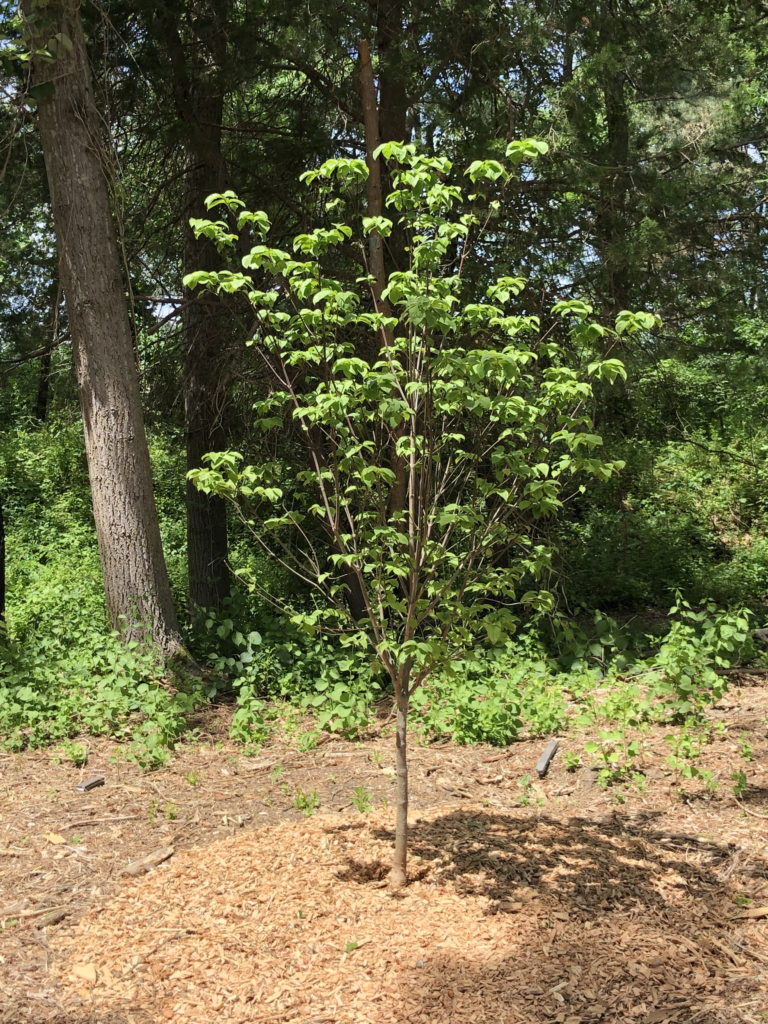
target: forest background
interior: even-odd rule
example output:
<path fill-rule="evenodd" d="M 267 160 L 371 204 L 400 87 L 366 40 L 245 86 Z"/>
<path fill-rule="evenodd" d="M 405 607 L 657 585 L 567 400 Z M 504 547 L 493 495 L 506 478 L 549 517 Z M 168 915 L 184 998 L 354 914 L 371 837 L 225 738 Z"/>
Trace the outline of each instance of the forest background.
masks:
<path fill-rule="evenodd" d="M 754 655 L 750 628 L 764 625 L 768 573 L 765 160 L 768 17 L 759 4 L 686 2 L 522 3 L 296 3 L 37 4 L 2 6 L 2 200 L 6 229 L 0 241 L 0 522 L 3 528 L 0 736 L 16 750 L 102 731 L 130 740 L 132 755 L 148 767 L 162 763 L 198 703 L 220 697 L 233 700 L 232 736 L 254 748 L 266 739 L 280 701 L 316 716 L 300 742 L 316 743 L 318 730 L 363 731 L 388 686 L 380 664 L 332 618 L 332 607 L 260 545 L 268 510 L 244 512 L 184 481 L 210 451 L 238 451 L 246 464 L 280 466 L 284 479 L 303 479 L 308 451 L 290 416 L 266 432 L 255 411 L 275 390 L 258 353 L 259 319 L 237 288 L 202 291 L 182 284 L 186 274 L 226 272 L 257 240 L 258 220 L 238 234 L 235 202 L 210 212 L 204 199 L 231 191 L 270 219 L 270 245 L 289 250 L 326 218 L 325 197 L 297 181 L 301 172 L 338 159 L 379 163 L 386 193 L 393 172 L 372 157 L 371 105 L 364 70 L 370 41 L 377 142 L 407 141 L 462 168 L 479 160 L 483 197 L 496 204 L 491 228 L 477 245 L 464 303 L 502 277 L 528 282 L 511 300 L 513 315 L 536 318 L 541 337 L 560 336 L 571 364 L 586 372 L 594 360 L 621 359 L 627 376 L 594 383 L 587 411 L 604 457 L 624 468 L 562 493 L 549 509 L 520 509 L 526 535 L 540 557 L 521 574 L 519 593 L 495 601 L 459 637 L 412 710 L 425 737 L 507 743 L 523 730 L 547 736 L 565 725 L 574 697 L 585 705 L 608 679 L 612 708 L 601 707 L 602 740 L 593 746 L 607 782 L 641 778 L 620 728 L 662 715 L 686 728 L 722 690 L 727 666 Z M 192 670 L 174 673 L 135 627 L 148 624 L 127 592 L 121 613 L 105 595 L 94 521 L 76 368 L 79 344 L 61 265 L 43 155 L 46 143 L 64 142 L 85 123 L 108 195 L 151 463 L 170 596 L 160 646 L 191 655 Z M 88 116 L 50 118 L 60 68 L 79 58 L 79 25 L 89 65 Z M 346 283 L 373 268 L 343 243 L 325 258 L 328 275 Z M 511 142 L 527 138 L 543 144 L 508 180 L 493 177 Z M 408 249 L 396 226 L 382 255 L 388 275 L 405 269 Z M 235 240 L 227 251 L 216 248 L 202 221 L 218 215 Z M 328 558 L 340 552 L 319 525 L 310 539 Z M 654 314 L 615 334 L 616 319 L 627 310 Z M 587 344 L 562 328 L 588 322 L 598 325 Z M 345 213 L 375 213 L 364 188 Z M 257 265 L 249 278 L 261 288 L 277 286 Z M 105 450 L 102 454 L 118 475 L 126 457 Z M 113 366 L 108 330 L 96 355 Z M 116 547 L 131 546 L 113 529 Z"/>

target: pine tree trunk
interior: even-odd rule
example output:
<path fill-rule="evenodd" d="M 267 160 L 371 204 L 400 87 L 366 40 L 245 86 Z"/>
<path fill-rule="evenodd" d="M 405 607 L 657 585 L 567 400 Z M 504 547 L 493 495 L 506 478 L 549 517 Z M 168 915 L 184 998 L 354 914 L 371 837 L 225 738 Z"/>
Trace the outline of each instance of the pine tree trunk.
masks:
<path fill-rule="evenodd" d="M 222 124 L 224 112 L 224 76 L 227 60 L 227 19 L 231 6 L 228 0 L 209 5 L 205 17 L 194 17 L 193 46 L 188 43 L 186 27 L 193 15 L 186 4 L 159 4 L 150 14 L 150 29 L 160 48 L 172 89 L 176 117 L 183 141 L 186 165 L 184 203 L 184 273 L 222 269 L 222 259 L 214 244 L 204 237 L 197 238 L 189 223 L 190 218 L 206 216 L 204 201 L 209 194 L 225 191 L 227 174 L 222 148 Z M 183 319 L 185 435 L 187 470 L 200 468 L 204 454 L 227 447 L 223 420 L 233 352 L 229 323 L 232 311 L 224 297 L 196 290 L 186 290 Z M 230 592 L 226 503 L 222 498 L 205 494 L 188 482 L 186 491 L 188 590 L 192 606 L 220 609 Z"/>
<path fill-rule="evenodd" d="M 108 608 L 112 624 L 128 638 L 150 638 L 164 655 L 173 656 L 183 651 L 162 550 L 141 406 L 139 383 L 120 260 L 110 207 L 105 154 L 86 52 L 78 0 L 58 0 L 38 10 L 32 0 L 25 0 L 24 13 L 28 18 L 34 9 L 35 19 L 28 22 L 33 47 L 40 48 L 60 33 L 54 60 L 32 60 L 35 83 L 51 82 L 53 91 L 40 100 L 38 119 L 58 244 L 60 279 L 67 303 L 75 369 L 83 417 L 92 501 Z"/>
<path fill-rule="evenodd" d="M 404 23 L 404 12 L 401 0 L 385 0 L 377 6 L 377 20 L 376 43 L 379 61 L 379 89 L 378 108 L 380 141 L 409 142 L 409 133 L 407 124 L 408 102 L 403 55 Z M 395 217 L 394 229 L 387 240 L 386 251 L 387 272 L 407 269 L 404 232 Z M 392 184 L 388 169 L 385 164 L 382 168 L 382 184 L 385 196 L 391 192 Z"/>
<path fill-rule="evenodd" d="M 5 532 L 3 512 L 3 496 L 0 492 L 0 621 L 5 622 Z"/>
<path fill-rule="evenodd" d="M 628 204 L 630 189 L 630 123 L 629 106 L 626 93 L 626 74 L 617 56 L 613 56 L 603 75 L 603 94 L 605 114 L 605 139 L 601 155 L 605 173 L 600 186 L 600 205 L 596 219 L 597 247 L 603 264 L 602 283 L 603 295 L 601 305 L 614 316 L 631 305 L 628 247 L 630 239 Z M 604 22 L 600 27 L 599 38 L 606 50 L 613 46 L 620 47 L 622 36 L 621 26 L 612 14 L 606 13 Z"/>
<path fill-rule="evenodd" d="M 183 322 L 185 343 L 184 387 L 187 469 L 201 467 L 203 455 L 226 447 L 223 417 L 228 382 L 231 341 L 227 327 L 227 308 L 220 297 L 198 291 L 188 293 Z M 227 181 L 221 150 L 221 122 L 223 114 L 223 96 L 212 95 L 196 101 L 187 149 L 184 272 L 219 269 L 222 261 L 213 244 L 206 238 L 196 238 L 188 223 L 190 217 L 205 216 L 204 201 L 210 193 L 223 191 Z M 218 609 L 229 594 L 228 543 L 226 504 L 222 498 L 205 494 L 187 482 L 187 531 L 189 596 L 193 605 Z"/>

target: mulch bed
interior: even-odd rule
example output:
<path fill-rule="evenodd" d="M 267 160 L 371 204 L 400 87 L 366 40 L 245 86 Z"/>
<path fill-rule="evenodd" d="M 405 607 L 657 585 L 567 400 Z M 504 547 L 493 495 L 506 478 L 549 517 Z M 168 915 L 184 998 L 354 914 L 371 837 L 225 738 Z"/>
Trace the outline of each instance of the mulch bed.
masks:
<path fill-rule="evenodd" d="M 284 1024 L 593 1024 L 757 1024 L 768 1020 L 768 859 L 765 854 L 768 687 L 734 689 L 722 714 L 730 729 L 707 751 L 708 762 L 725 782 L 745 736 L 755 749 L 749 791 L 738 804 L 725 785 L 716 800 L 681 799 L 660 773 L 664 737 L 658 736 L 657 784 L 621 797 L 596 787 L 590 770 L 569 773 L 557 758 L 546 781 L 520 787 L 520 773 L 530 773 L 543 743 L 519 743 L 501 753 L 490 748 L 414 747 L 412 764 L 414 801 L 409 888 L 392 896 L 384 883 L 392 842 L 390 739 L 350 745 L 334 739 L 303 755 L 279 743 L 248 760 L 221 739 L 227 713 L 213 712 L 203 742 L 183 748 L 168 771 L 147 775 L 112 759 L 120 748 L 99 740 L 82 773 L 40 752 L 0 759 L 0 1020 L 5 1024 L 208 1024 L 211 1020 Z M 146 875 L 125 874 L 137 858 L 169 847 L 174 852 Z M 296 791 L 317 792 L 321 812 L 307 818 L 296 808 Z M 102 772 L 108 783 L 85 796 L 73 790 L 80 777 Z M 371 813 L 355 811 L 351 794 L 364 785 L 375 803 Z"/>

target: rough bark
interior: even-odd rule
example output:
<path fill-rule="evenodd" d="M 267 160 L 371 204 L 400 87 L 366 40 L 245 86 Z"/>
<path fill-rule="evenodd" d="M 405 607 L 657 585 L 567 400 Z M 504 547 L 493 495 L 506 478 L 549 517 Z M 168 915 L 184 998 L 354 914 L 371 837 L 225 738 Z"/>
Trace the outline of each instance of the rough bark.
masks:
<path fill-rule="evenodd" d="M 408 137 L 407 124 L 408 102 L 402 56 L 403 19 L 402 6 L 398 3 L 380 8 L 380 16 L 377 28 L 377 44 L 380 64 L 379 87 L 380 128 L 383 141 L 393 141 L 406 142 Z"/>
<path fill-rule="evenodd" d="M 228 353 L 231 347 L 227 329 L 227 312 L 218 296 L 197 292 L 188 295 L 183 320 L 185 343 L 184 381 L 186 453 L 188 470 L 201 467 L 203 454 L 226 448 L 223 414 L 230 373 Z M 206 495 L 188 482 L 186 499 L 189 598 L 194 606 L 219 608 L 229 594 L 228 543 L 226 504 L 222 498 Z M 202 269 L 212 270 L 220 267 L 219 256 L 209 239 L 196 239 L 188 224 L 189 217 L 203 215 L 205 196 L 224 190 L 226 179 L 221 147 L 222 96 L 213 96 L 195 106 L 199 129 L 187 149 L 188 170 L 187 174 L 184 261 L 186 272 Z"/>
<path fill-rule="evenodd" d="M 366 183 L 367 216 L 378 217 L 384 214 L 382 175 L 382 159 L 373 155 L 381 142 L 379 123 L 379 114 L 369 41 L 363 38 L 359 44 L 359 81 L 365 133 L 365 148 L 368 177 Z M 378 231 L 371 231 L 368 240 L 369 271 L 373 279 L 371 286 L 375 305 L 378 311 L 389 314 L 381 294 L 386 286 L 387 276 L 385 268 L 383 239 Z"/>
<path fill-rule="evenodd" d="M 603 93 L 606 133 L 601 155 L 604 171 L 600 192 L 600 205 L 596 221 L 597 247 L 602 257 L 603 269 L 602 279 L 603 305 L 613 316 L 630 305 L 630 270 L 627 248 L 629 235 L 628 220 L 628 206 L 630 183 L 630 117 L 626 91 L 626 73 L 615 57 L 614 64 L 606 69 L 604 76 Z M 621 29 L 613 16 L 608 13 L 600 32 L 600 41 L 607 47 L 621 43 Z"/>
<path fill-rule="evenodd" d="M 363 38 L 359 44 L 359 73 L 358 78 L 364 122 L 366 163 L 369 171 L 367 182 L 367 213 L 370 218 L 385 214 L 384 197 L 392 189 L 385 162 L 373 155 L 382 141 L 405 141 L 405 122 L 406 106 L 404 86 L 395 86 L 391 66 L 387 72 L 390 80 L 385 90 L 383 65 L 380 67 L 379 96 L 388 98 L 390 105 L 385 113 L 377 95 L 369 43 Z M 404 240 L 395 216 L 395 223 L 389 239 L 390 244 L 386 254 L 381 236 L 374 230 L 369 236 L 369 269 L 372 279 L 371 289 L 376 309 L 387 316 L 391 316 L 391 307 L 382 294 L 386 287 L 389 273 L 404 264 Z M 403 510 L 405 499 L 405 461 L 392 450 L 391 466 L 396 478 L 389 497 L 389 512 L 395 513 Z M 399 26 L 401 19 L 401 10 L 397 5 L 387 12 L 389 29 L 383 34 L 381 20 L 376 34 L 379 41 L 384 34 L 388 48 L 392 49 L 393 42 L 390 22 L 395 15 Z M 382 341 L 385 346 L 392 343 L 392 329 L 384 328 Z M 402 135 L 392 134 L 402 129 Z M 386 124 L 386 135 L 381 125 Z"/>
<path fill-rule="evenodd" d="M 118 248 L 110 207 L 108 184 L 99 117 L 93 93 L 78 0 L 59 0 L 35 11 L 34 0 L 25 0 L 24 11 L 33 48 L 39 49 L 60 32 L 54 60 L 33 58 L 33 77 L 37 83 L 51 82 L 54 90 L 39 102 L 38 120 L 57 237 L 60 281 L 66 298 L 85 437 L 92 501 L 108 608 L 113 625 L 128 638 L 150 638 L 167 657 L 183 651 L 162 550 L 141 406 L 139 381 Z"/>
<path fill-rule="evenodd" d="M 0 492 L 0 621 L 4 622 L 5 618 L 5 533 L 3 511 L 3 496 Z"/>
<path fill-rule="evenodd" d="M 407 142 L 409 138 L 407 123 L 408 101 L 403 55 L 404 21 L 402 0 L 383 1 L 377 5 L 376 45 L 379 63 L 378 121 L 381 141 Z M 395 224 L 386 245 L 386 259 L 389 271 L 406 269 L 405 238 L 399 225 Z M 386 165 L 382 169 L 382 184 L 385 195 L 391 191 L 391 183 Z"/>
<path fill-rule="evenodd" d="M 223 73 L 226 60 L 226 39 L 221 27 L 226 21 L 226 6 L 220 4 L 216 12 L 195 21 L 196 41 L 192 52 L 185 46 L 179 26 L 183 10 L 163 5 L 154 12 L 153 28 L 169 68 L 177 119 L 181 129 L 185 156 L 184 233 L 184 272 L 222 269 L 221 257 L 211 240 L 196 237 L 189 225 L 190 218 L 206 216 L 204 201 L 209 194 L 224 191 L 228 179 L 222 149 L 222 127 L 224 103 Z M 223 416 L 231 373 L 232 346 L 228 328 L 228 312 L 224 298 L 197 290 L 186 290 L 183 316 L 185 433 L 187 470 L 200 468 L 204 454 L 226 448 Z M 189 598 L 193 606 L 220 608 L 230 592 L 226 503 L 220 497 L 206 495 L 188 482 L 186 496 L 188 577 Z"/>

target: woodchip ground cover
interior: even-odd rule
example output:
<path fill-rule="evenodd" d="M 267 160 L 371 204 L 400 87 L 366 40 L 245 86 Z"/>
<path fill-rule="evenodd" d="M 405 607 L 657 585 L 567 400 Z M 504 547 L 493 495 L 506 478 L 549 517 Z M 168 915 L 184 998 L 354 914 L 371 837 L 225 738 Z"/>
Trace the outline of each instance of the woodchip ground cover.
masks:
<path fill-rule="evenodd" d="M 701 756 L 721 784 L 714 796 L 692 782 L 682 800 L 679 778 L 667 773 L 665 729 L 653 730 L 644 743 L 645 790 L 600 788 L 589 765 L 567 771 L 565 753 L 579 750 L 586 736 L 566 736 L 546 779 L 533 781 L 542 740 L 518 742 L 507 749 L 437 745 L 413 748 L 412 885 L 394 898 L 383 885 L 391 844 L 393 785 L 386 723 L 361 744 L 330 739 L 303 753 L 284 735 L 250 759 L 225 739 L 228 710 L 213 710 L 201 717 L 199 740 L 181 748 L 168 770 L 146 774 L 124 761 L 116 744 L 92 741 L 87 765 L 79 769 L 52 750 L 3 756 L 0 762 L 0 978 L 3 1024 L 139 1024 L 200 1021 L 370 1024 L 484 1021 L 514 1024 L 591 1024 L 628 1021 L 644 1024 L 751 1024 L 768 1019 L 768 859 L 764 852 L 768 805 L 768 687 L 757 676 L 732 689 L 710 716 L 728 723 Z M 737 797 L 730 788 L 733 769 L 746 769 L 748 784 Z M 146 855 L 173 852 L 147 875 L 138 864 Z M 94 774 L 106 778 L 103 787 L 79 794 L 76 784 Z M 747 742 L 753 749 L 749 765 L 739 755 Z"/>

